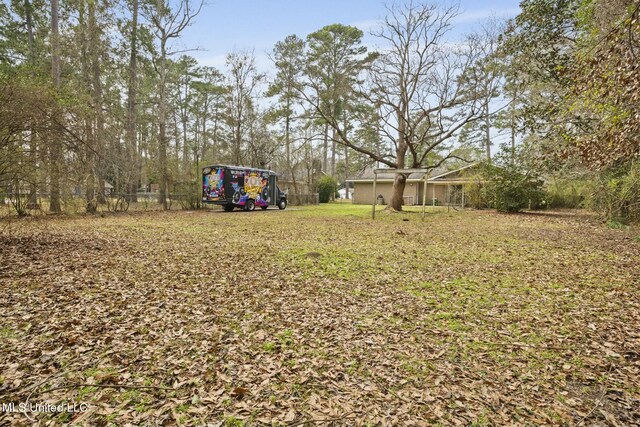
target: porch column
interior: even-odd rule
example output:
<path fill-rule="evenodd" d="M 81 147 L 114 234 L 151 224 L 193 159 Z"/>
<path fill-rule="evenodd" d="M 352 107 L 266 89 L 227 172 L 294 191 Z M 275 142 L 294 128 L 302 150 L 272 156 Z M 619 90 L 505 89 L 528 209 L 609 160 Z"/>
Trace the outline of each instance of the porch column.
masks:
<path fill-rule="evenodd" d="M 433 183 L 432 184 L 432 206 L 435 206 L 436 194 L 436 189 L 435 191 L 436 186 L 435 182 Z"/>

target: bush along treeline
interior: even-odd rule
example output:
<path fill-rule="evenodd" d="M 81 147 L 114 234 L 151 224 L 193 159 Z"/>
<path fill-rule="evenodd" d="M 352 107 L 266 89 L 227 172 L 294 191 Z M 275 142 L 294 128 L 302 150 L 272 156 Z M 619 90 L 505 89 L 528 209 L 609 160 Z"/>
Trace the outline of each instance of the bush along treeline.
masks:
<path fill-rule="evenodd" d="M 637 221 L 640 217 L 637 164 L 640 150 L 640 62 L 637 58 L 640 47 L 640 0 L 605 1 L 601 0 L 523 0 L 519 16 L 509 22 L 501 37 L 500 51 L 505 63 L 505 79 L 513 100 L 512 116 L 525 143 L 532 147 L 531 153 L 545 179 L 549 205 L 557 207 L 587 207 L 598 211 L 606 220 Z"/>
<path fill-rule="evenodd" d="M 318 180 L 317 186 L 317 190 L 319 197 L 319 203 L 327 203 L 335 198 L 338 188 L 338 182 L 330 176 L 324 176 Z"/>
<path fill-rule="evenodd" d="M 199 18 L 203 7 L 216 7 L 200 1 L 23 0 L 0 3 L 0 203 L 9 202 L 13 213 L 114 210 L 125 210 L 130 203 L 199 207 L 200 168 L 205 164 L 226 163 L 278 170 L 295 200 L 311 200 L 310 194 L 327 188 L 325 175 L 342 184 L 348 178 L 370 167 L 431 168 L 485 159 L 496 167 L 486 169 L 487 188 L 468 188 L 471 205 L 491 205 L 504 212 L 539 206 L 591 208 L 608 220 L 631 221 L 639 220 L 638 163 L 640 152 L 640 63 L 640 0 L 522 0 L 520 14 L 506 23 L 487 21 L 466 37 L 452 32 L 459 9 L 425 2 L 391 3 L 371 35 L 382 48 L 373 52 L 363 43 L 364 31 L 349 25 L 331 24 L 305 35 L 290 35 L 273 45 L 271 73 L 261 71 L 251 50 L 229 51 L 221 69 L 200 64 L 180 44 L 180 38 Z M 396 174 L 389 206 L 401 211 L 406 176 Z M 511 144 L 503 149 L 505 160 L 492 153 L 492 133 L 510 134 Z M 540 182 L 544 182 L 545 198 L 540 198 Z"/>
<path fill-rule="evenodd" d="M 509 108 L 495 115 L 495 123 L 511 123 L 512 145 L 502 150 L 513 155 L 494 158 L 494 167 L 488 167 L 482 178 L 491 181 L 486 187 L 471 184 L 467 190 L 472 205 L 494 207 L 499 210 L 513 212 L 525 207 L 588 208 L 597 211 L 605 220 L 615 222 L 640 221 L 640 182 L 639 178 L 640 134 L 640 64 L 636 57 L 640 49 L 640 0 L 626 0 L 608 2 L 597 0 L 571 0 L 559 2 L 550 0 L 525 0 L 520 3 L 521 13 L 506 25 L 499 38 L 498 61 L 503 71 L 503 93 L 510 98 Z M 514 134 L 519 134 L 521 142 L 516 149 Z"/>
<path fill-rule="evenodd" d="M 527 155 L 520 150 L 512 154 L 504 150 L 494 159 L 494 163 L 485 165 L 484 173 L 487 183 L 484 188 L 486 200 L 489 206 L 500 212 L 518 212 L 523 209 L 537 209 L 546 207 L 546 198 L 540 173 L 533 167 L 527 167 Z"/>

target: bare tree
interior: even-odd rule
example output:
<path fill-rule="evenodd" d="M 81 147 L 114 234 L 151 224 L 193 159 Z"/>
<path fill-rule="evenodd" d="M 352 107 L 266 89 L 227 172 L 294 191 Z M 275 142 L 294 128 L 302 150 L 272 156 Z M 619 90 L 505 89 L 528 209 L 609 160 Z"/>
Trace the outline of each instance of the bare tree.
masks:
<path fill-rule="evenodd" d="M 33 20 L 33 6 L 30 0 L 24 0 L 25 24 L 28 35 L 28 60 L 30 67 L 32 67 L 31 75 L 35 76 L 36 57 L 35 40 Z M 29 142 L 29 152 L 30 168 L 35 171 L 37 168 L 37 149 L 36 134 L 32 129 Z M 29 201 L 28 206 L 30 209 L 34 209 L 38 207 L 36 178 L 32 177 L 29 184 Z"/>
<path fill-rule="evenodd" d="M 385 153 L 362 145 L 348 137 L 342 124 L 324 112 L 320 105 L 316 103 L 314 108 L 338 134 L 340 143 L 378 162 L 394 168 L 436 167 L 455 155 L 447 143 L 464 125 L 481 117 L 486 100 L 482 95 L 483 86 L 478 83 L 478 73 L 473 70 L 483 51 L 468 43 L 449 43 L 445 38 L 453 19 L 458 13 L 457 7 L 442 8 L 431 4 L 415 4 L 410 2 L 404 5 L 395 4 L 390 6 L 381 28 L 372 34 L 383 41 L 387 48 L 383 51 L 370 69 L 366 83 L 358 94 L 377 109 L 376 122 L 361 124 L 375 127 L 391 149 Z M 406 179 L 405 174 L 397 174 L 394 181 L 392 197 L 390 203 L 391 209 L 401 210 Z M 438 156 L 438 162 L 433 162 L 434 153 L 449 150 L 446 154 Z"/>
<path fill-rule="evenodd" d="M 137 68 L 138 46 L 138 26 L 139 0 L 132 0 L 131 7 L 132 18 L 131 21 L 130 46 L 130 52 L 128 76 L 127 99 L 127 109 L 125 135 L 127 156 L 129 162 L 125 182 L 127 200 L 137 202 L 137 194 L 139 175 L 139 164 L 137 142 L 137 133 L 136 129 L 137 121 Z"/>
<path fill-rule="evenodd" d="M 151 22 L 153 31 L 159 45 L 159 51 L 154 60 L 154 64 L 158 77 L 158 132 L 160 185 L 159 198 L 164 210 L 168 209 L 167 197 L 169 184 L 169 178 L 167 158 L 168 141 L 166 127 L 169 107 L 167 102 L 168 94 L 167 80 L 169 69 L 168 59 L 179 51 L 171 50 L 169 43 L 174 39 L 179 38 L 181 34 L 201 11 L 203 4 L 202 0 L 195 6 L 188 0 L 181 0 L 175 10 L 170 7 L 166 0 L 156 0 L 155 6 L 146 8 L 147 19 Z"/>
<path fill-rule="evenodd" d="M 227 55 L 226 62 L 229 69 L 229 85 L 230 89 L 229 110 L 228 118 L 232 133 L 233 147 L 232 157 L 235 164 L 240 165 L 244 159 L 243 152 L 243 145 L 247 132 L 252 128 L 247 121 L 252 115 L 254 108 L 254 98 L 257 86 L 264 80 L 265 76 L 257 71 L 255 58 L 252 52 L 233 52 Z"/>
<path fill-rule="evenodd" d="M 52 139 L 50 149 L 50 203 L 49 210 L 52 212 L 61 212 L 60 197 L 60 169 L 62 158 L 62 148 L 60 139 L 55 134 L 51 134 Z M 52 80 L 55 87 L 59 89 L 60 83 L 60 45 L 59 22 L 59 4 L 58 0 L 51 0 L 51 26 Z"/>

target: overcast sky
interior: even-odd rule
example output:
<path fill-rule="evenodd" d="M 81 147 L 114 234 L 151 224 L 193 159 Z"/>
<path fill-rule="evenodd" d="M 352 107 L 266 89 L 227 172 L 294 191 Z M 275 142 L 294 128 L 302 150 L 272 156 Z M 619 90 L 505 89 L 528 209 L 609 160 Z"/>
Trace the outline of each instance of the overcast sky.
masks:
<path fill-rule="evenodd" d="M 271 71 L 271 65 L 267 56 L 277 41 L 283 40 L 287 35 L 295 34 L 303 38 L 326 25 L 337 23 L 356 26 L 367 33 L 385 14 L 385 2 L 377 0 L 205 0 L 206 3 L 194 24 L 183 33 L 183 37 L 179 44 L 190 48 L 195 46 L 202 50 L 188 53 L 202 64 L 224 69 L 224 56 L 235 49 L 254 51 L 260 71 Z M 464 0 L 460 4 L 461 13 L 455 21 L 455 28 L 449 36 L 454 40 L 473 30 L 474 25 L 492 16 L 503 18 L 513 17 L 519 12 L 518 1 L 514 0 L 480 1 Z M 374 41 L 369 37 L 366 42 L 371 45 Z"/>

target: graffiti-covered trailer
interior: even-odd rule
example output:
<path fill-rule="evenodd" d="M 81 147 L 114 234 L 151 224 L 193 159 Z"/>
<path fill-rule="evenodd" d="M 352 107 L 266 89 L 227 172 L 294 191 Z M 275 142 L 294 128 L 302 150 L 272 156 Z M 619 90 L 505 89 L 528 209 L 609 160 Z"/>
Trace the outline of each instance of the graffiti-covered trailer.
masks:
<path fill-rule="evenodd" d="M 236 207 L 252 211 L 258 206 L 265 210 L 269 206 L 276 206 L 280 209 L 285 209 L 287 205 L 287 198 L 285 193 L 281 192 L 277 185 L 277 177 L 275 172 L 268 170 L 257 169 L 239 166 L 214 165 L 203 168 L 202 173 L 202 181 L 203 185 L 202 202 L 224 206 L 224 210 L 231 211 Z"/>

